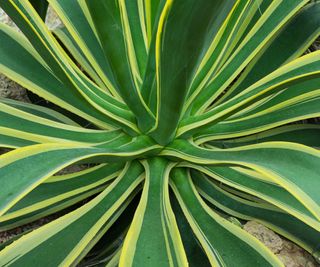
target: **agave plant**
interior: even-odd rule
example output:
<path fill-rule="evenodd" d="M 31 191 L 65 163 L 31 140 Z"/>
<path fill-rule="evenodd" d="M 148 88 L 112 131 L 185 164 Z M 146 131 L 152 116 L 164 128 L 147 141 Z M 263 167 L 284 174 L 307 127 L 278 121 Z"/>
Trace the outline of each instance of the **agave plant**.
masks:
<path fill-rule="evenodd" d="M 55 105 L 51 108 L 5 99 L 0 99 L 0 146 L 13 150 L 0 156 L 0 231 L 6 231 L 63 210 L 61 217 L 2 246 L 0 257 L 1 266 L 195 266 L 283 266 L 278 258 L 259 241 L 242 229 L 241 222 L 248 220 L 258 221 L 317 256 L 320 249 L 320 126 L 300 121 L 320 116 L 320 52 L 304 53 L 320 34 L 320 5 L 319 1 L 291 0 L 48 0 L 65 26 L 51 33 L 43 21 L 46 8 L 44 1 L 0 0 L 0 5 L 19 27 L 20 33 L 4 25 L 0 25 L 0 71 L 35 94 Z M 57 173 L 66 167 L 74 164 L 86 165 L 85 169 L 67 174 Z"/>

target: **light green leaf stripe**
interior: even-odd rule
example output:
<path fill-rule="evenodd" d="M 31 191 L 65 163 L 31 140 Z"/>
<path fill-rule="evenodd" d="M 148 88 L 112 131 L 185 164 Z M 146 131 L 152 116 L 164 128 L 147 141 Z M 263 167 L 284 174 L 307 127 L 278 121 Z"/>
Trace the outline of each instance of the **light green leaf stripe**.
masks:
<path fill-rule="evenodd" d="M 320 138 L 319 140 L 320 132 L 320 125 L 310 124 L 298 124 L 294 125 L 288 125 L 280 127 L 252 135 L 240 138 L 225 140 L 213 141 L 208 143 L 217 147 L 225 148 L 238 147 L 236 146 L 246 145 L 270 141 L 283 141 L 297 143 L 302 144 L 307 146 L 319 148 L 320 146 Z M 202 142 L 196 142 L 198 144 Z"/>
<path fill-rule="evenodd" d="M 320 97 L 314 99 L 305 101 L 299 101 L 297 104 L 289 105 L 283 108 L 278 109 L 274 108 L 268 112 L 261 112 L 261 115 L 244 117 L 243 119 L 235 120 L 227 120 L 211 126 L 201 131 L 195 136 L 195 140 L 199 143 L 216 140 L 241 137 L 258 133 L 294 122 L 297 122 L 305 119 L 314 118 L 320 116 L 319 106 L 320 104 Z"/>
<path fill-rule="evenodd" d="M 198 164 L 210 165 L 231 164 L 247 167 L 261 173 L 283 187 L 283 188 L 289 192 L 298 200 L 313 214 L 317 221 L 320 221 L 320 197 L 316 186 L 319 179 L 318 167 L 320 160 L 320 152 L 314 149 L 304 146 L 292 143 L 273 142 L 230 149 L 220 149 L 216 148 L 208 149 L 201 148 L 183 140 L 176 140 L 169 146 L 164 149 L 160 154 L 170 156 Z M 305 176 L 305 180 L 300 178 Z"/>
<path fill-rule="evenodd" d="M 90 158 L 95 158 L 98 163 L 100 159 L 105 162 L 119 161 L 124 162 L 149 153 L 153 153 L 159 150 L 159 146 L 154 144 L 151 140 L 145 137 L 141 137 L 115 145 L 111 143 L 101 147 L 86 147 L 73 144 L 48 144 L 29 146 L 15 150 L 0 156 L 0 172 L 2 193 L 0 196 L 0 214 L 2 215 L 33 189 L 58 171 L 76 162 Z M 30 170 L 30 164 L 35 167 Z M 48 162 L 44 166 L 42 162 Z"/>
<path fill-rule="evenodd" d="M 119 175 L 120 170 L 123 168 L 124 164 L 105 164 L 103 165 L 75 173 L 63 175 L 53 176 L 42 183 L 23 198 L 3 215 L 0 218 L 0 222 L 3 222 L 47 207 L 69 198 L 83 193 L 99 187 L 103 185 L 107 187 L 110 182 Z"/>
<path fill-rule="evenodd" d="M 101 46 L 88 21 L 88 19 L 83 12 L 80 1 L 65 1 L 49 0 L 50 5 L 53 7 L 73 38 L 75 43 L 81 50 L 81 51 L 91 65 L 95 71 L 103 81 L 108 89 L 117 99 L 121 99 L 118 93 L 114 87 L 115 83 L 111 68 L 107 61 L 105 57 Z"/>
<path fill-rule="evenodd" d="M 308 2 L 307 0 L 294 0 L 289 2 L 283 1 L 273 1 L 268 8 L 242 42 L 237 48 L 237 49 L 220 70 L 218 74 L 214 76 L 206 88 L 202 90 L 196 91 L 194 93 L 189 99 L 187 104 L 188 106 L 192 103 L 194 113 L 199 114 L 205 111 L 205 110 L 226 88 L 237 76 L 256 54 L 276 33 L 296 12 Z"/>
<path fill-rule="evenodd" d="M 180 235 L 171 206 L 170 206 L 168 185 L 169 173 L 174 165 L 166 160 L 159 158 L 156 158 L 142 162 L 146 171 L 146 179 L 141 199 L 133 220 L 125 240 L 121 254 L 119 267 L 136 266 L 143 266 L 143 265 L 164 267 L 165 266 L 188 266 L 187 259 L 183 247 Z"/>
<path fill-rule="evenodd" d="M 221 188 L 219 185 L 198 172 L 191 172 L 192 180 L 200 194 L 213 205 L 233 216 L 246 220 L 257 220 L 273 230 L 288 238 L 298 244 L 311 253 L 315 253 L 318 248 L 320 235 L 320 231 L 317 231 L 306 225 L 294 217 L 271 205 L 264 203 L 259 203 L 245 199 L 229 193 Z"/>
<path fill-rule="evenodd" d="M 185 134 L 191 135 L 196 129 L 199 130 L 199 127 L 204 128 L 216 123 L 221 120 L 235 113 L 239 110 L 244 108 L 254 102 L 275 92 L 286 88 L 291 85 L 301 82 L 308 79 L 319 78 L 320 76 L 320 51 L 316 51 L 293 61 L 285 65 L 254 84 L 239 94 L 235 97 L 224 103 L 201 115 L 188 118 L 183 120 L 180 124 L 180 128 L 178 131 L 177 136 L 187 135 Z"/>
<path fill-rule="evenodd" d="M 232 266 L 236 261 L 238 266 L 283 266 L 280 260 L 260 242 L 256 239 L 237 226 L 228 221 L 209 208 L 200 197 L 195 188 L 187 171 L 185 170 L 177 169 L 173 171 L 171 182 L 171 186 L 177 198 L 185 216 L 189 223 L 194 233 L 201 245 L 210 261 L 211 266 Z"/>
<path fill-rule="evenodd" d="M 30 265 L 69 266 L 78 258 L 92 239 L 94 240 L 100 229 L 106 232 L 121 213 L 126 205 L 126 200 L 132 193 L 139 184 L 143 178 L 142 174 L 143 168 L 139 163 L 133 162 L 132 164 L 128 164 L 119 177 L 104 191 L 91 201 L 74 211 L 21 238 L 0 252 L 0 264 L 4 266 L 8 265 L 13 266 Z M 55 248 L 55 252 L 48 255 L 47 252 L 49 247 Z M 68 237 L 68 242 L 64 242 L 67 235 Z"/>
<path fill-rule="evenodd" d="M 301 203 L 293 196 L 283 188 L 267 177 L 253 171 L 239 167 L 206 166 L 201 166 L 188 163 L 183 163 L 178 166 L 186 167 L 199 171 L 207 175 L 215 180 L 236 190 L 244 192 L 254 197 L 256 201 L 261 199 L 272 204 L 294 216 L 316 230 L 320 231 L 320 223 L 305 206 Z"/>

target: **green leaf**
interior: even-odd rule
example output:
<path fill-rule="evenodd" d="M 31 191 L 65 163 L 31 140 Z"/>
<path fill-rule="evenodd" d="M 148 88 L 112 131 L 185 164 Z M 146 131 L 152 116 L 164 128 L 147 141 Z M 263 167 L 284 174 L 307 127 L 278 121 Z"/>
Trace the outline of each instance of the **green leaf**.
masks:
<path fill-rule="evenodd" d="M 59 81 L 55 75 L 51 71 L 47 65 L 42 62 L 43 61 L 35 50 L 31 47 L 29 43 L 21 34 L 17 33 L 12 29 L 4 25 L 0 25 L 0 39 L 3 44 L 0 48 L 1 55 L 0 62 L 0 68 L 1 72 L 13 80 L 40 96 L 96 124 L 102 128 L 110 129 L 114 127 L 113 118 L 109 119 L 106 115 L 106 110 L 103 111 L 94 109 L 74 86 L 69 86 Z M 113 109 L 120 117 L 124 115 L 130 121 L 134 129 L 135 120 L 128 110 L 124 110 L 122 105 L 115 107 L 119 104 L 114 103 L 115 106 L 110 105 L 108 110 Z"/>
<path fill-rule="evenodd" d="M 198 114 L 202 112 L 225 90 L 232 80 L 234 80 L 237 76 L 259 51 L 276 33 L 284 24 L 308 2 L 307 0 L 302 1 L 300 0 L 294 0 L 289 3 L 284 1 L 280 2 L 276 1 L 272 1 L 272 2 L 266 11 L 257 22 L 233 54 L 215 76 L 210 80 L 205 88 L 199 88 L 199 90 L 195 91 L 188 101 L 187 106 L 192 105 L 193 112 Z"/>
<path fill-rule="evenodd" d="M 50 5 L 52 6 L 59 16 L 67 30 L 69 36 L 81 52 L 96 73 L 106 86 L 107 90 L 111 92 L 116 98 L 121 99 L 115 88 L 116 84 L 110 65 L 107 60 L 94 30 L 90 24 L 92 22 L 87 11 L 87 7 L 84 1 L 49 0 Z"/>
<path fill-rule="evenodd" d="M 174 194 L 171 194 L 170 197 L 171 203 L 177 222 L 178 227 L 181 234 L 181 238 L 183 242 L 184 248 L 188 259 L 188 263 L 190 267 L 196 267 L 200 265 L 204 267 L 209 267 L 211 266 L 209 261 L 201 246 L 194 235 L 192 229 L 184 215 L 182 210 Z"/>
<path fill-rule="evenodd" d="M 318 193 L 317 186 L 319 176 L 318 171 L 318 167 L 320 160 L 320 152 L 314 149 L 293 143 L 289 143 L 273 142 L 230 149 L 221 149 L 215 148 L 207 149 L 201 148 L 183 140 L 176 140 L 169 146 L 163 150 L 161 154 L 166 156 L 170 156 L 198 164 L 212 165 L 227 164 L 238 165 L 250 168 L 262 174 L 281 186 L 290 193 L 298 200 L 313 214 L 315 223 L 310 221 L 310 225 L 319 229 L 318 225 L 320 220 L 320 197 Z M 305 176 L 305 180 L 300 178 Z"/>
<path fill-rule="evenodd" d="M 276 92 L 278 92 L 292 85 L 297 84 L 306 80 L 320 77 L 320 62 L 319 58 L 320 52 L 316 51 L 293 61 L 285 65 L 262 79 L 248 88 L 240 94 L 235 97 L 203 114 L 185 119 L 181 121 L 177 136 L 189 136 L 197 130 L 208 127 L 234 114 L 240 110 L 259 100 Z"/>
<path fill-rule="evenodd" d="M 144 136 L 128 142 L 123 141 L 117 144 L 111 142 L 99 147 L 95 147 L 81 146 L 73 144 L 48 144 L 29 146 L 15 150 L 0 156 L 0 172 L 2 193 L 0 196 L 0 213 L 1 215 L 11 208 L 15 204 L 28 193 L 41 183 L 50 177 L 58 171 L 69 165 L 84 160 L 88 161 L 89 158 L 94 158 L 96 162 L 102 161 L 107 162 L 121 161 L 124 162 L 149 153 L 153 153 L 160 148 Z M 41 164 L 46 161 L 48 164 Z M 29 166 L 35 166 L 32 168 Z"/>
<path fill-rule="evenodd" d="M 264 142 L 271 141 L 283 141 L 297 143 L 302 144 L 308 146 L 319 148 L 320 146 L 320 142 L 319 138 L 320 132 L 320 126 L 312 124 L 297 124 L 293 125 L 289 125 L 280 127 L 256 134 L 240 138 L 218 141 L 213 141 L 208 143 L 214 146 L 224 148 L 228 148 Z"/>
<path fill-rule="evenodd" d="M 240 137 L 258 133 L 281 126 L 294 122 L 297 122 L 302 120 L 316 117 L 320 115 L 319 107 L 320 103 L 320 96 L 314 99 L 305 101 L 300 101 L 296 104 L 290 105 L 284 103 L 284 107 L 278 109 L 273 106 L 265 112 L 258 113 L 236 120 L 224 121 L 215 125 L 213 125 L 201 131 L 199 131 L 195 138 L 199 143 L 206 141 Z M 280 141 L 278 138 L 276 141 Z"/>
<path fill-rule="evenodd" d="M 96 144 L 103 143 L 111 140 L 124 134 L 119 130 L 110 131 L 102 130 L 96 130 L 86 129 L 81 127 L 69 125 L 49 119 L 42 118 L 36 115 L 31 114 L 16 108 L 6 104 L 0 101 L 0 105 L 1 109 L 0 113 L 1 117 L 0 126 L 2 129 L 2 133 L 13 137 L 17 136 L 21 139 L 25 139 L 25 140 L 39 143 L 66 142 L 66 141 Z"/>
<path fill-rule="evenodd" d="M 124 19 L 127 17 L 125 13 L 126 1 L 108 1 L 92 0 L 86 2 L 87 4 L 106 57 L 110 64 L 112 70 L 115 76 L 116 81 L 118 85 L 119 93 L 125 102 L 137 117 L 140 129 L 144 132 L 151 128 L 154 123 L 154 116 L 145 103 L 142 97 L 139 89 L 142 81 L 141 75 L 138 71 L 134 47 L 132 47 L 132 41 L 130 37 L 130 23 Z M 136 28 L 140 26 L 140 24 L 136 24 Z"/>
<path fill-rule="evenodd" d="M 146 172 L 146 179 L 140 202 L 127 235 L 122 249 L 119 266 L 141 266 L 145 265 L 154 266 L 187 266 L 187 261 L 180 235 L 172 209 L 170 205 L 169 196 L 168 180 L 170 170 L 174 166 L 169 164 L 166 160 L 159 158 L 154 158 L 143 162 Z"/>
<path fill-rule="evenodd" d="M 197 192 L 187 171 L 179 169 L 175 169 L 172 174 L 172 188 L 187 219 L 194 233 L 205 252 L 210 262 L 211 266 L 231 266 L 235 265 L 240 266 L 283 266 L 279 259 L 261 243 L 256 239 L 237 226 L 228 221 L 212 210 L 206 205 Z"/>
<path fill-rule="evenodd" d="M 16 0 L 15 3 L 9 1 L 1 2 L 2 8 L 10 15 L 21 30 L 29 40 L 38 53 L 45 61 L 56 77 L 68 88 L 72 89 L 89 103 L 92 110 L 92 107 L 103 113 L 106 118 L 105 120 L 109 118 L 113 126 L 119 124 L 113 122 L 116 121 L 126 124 L 129 128 L 125 127 L 128 132 L 138 132 L 134 118 L 125 111 L 123 114 L 122 103 L 119 104 L 118 101 L 104 91 L 89 80 L 78 67 L 71 61 L 69 57 L 56 40 L 52 34 L 38 16 L 30 4 L 27 0 Z"/>
<path fill-rule="evenodd" d="M 0 98 L 0 102 L 6 104 L 10 106 L 34 115 L 38 116 L 42 118 L 48 119 L 70 125 L 79 127 L 80 125 L 71 119 L 64 115 L 52 109 L 41 106 L 35 104 L 27 103 L 10 99 L 4 98 Z"/>
<path fill-rule="evenodd" d="M 52 265 L 56 266 L 60 265 L 69 266 L 80 257 L 83 257 L 82 252 L 88 249 L 87 245 L 93 246 L 102 234 L 106 232 L 123 211 L 130 201 L 131 195 L 141 181 L 143 168 L 139 163 L 133 162 L 132 164 L 128 164 L 120 176 L 104 191 L 92 200 L 86 204 L 74 211 L 24 236 L 20 239 L 0 252 L 0 261 L 1 265 L 5 265 L 9 264 L 13 266 L 30 265 Z M 54 249 L 54 253 L 47 254 L 49 248 Z M 68 242 L 64 242 L 67 238 Z M 94 244 L 91 240 L 95 240 Z"/>
<path fill-rule="evenodd" d="M 314 218 L 310 211 L 292 195 L 273 181 L 267 177 L 251 170 L 239 167 L 206 166 L 201 166 L 193 164 L 180 164 L 183 166 L 198 170 L 212 178 L 216 181 L 228 186 L 236 190 L 249 194 L 259 200 L 263 200 L 270 203 L 287 212 L 307 224 L 316 229 L 319 229 L 320 225 L 318 221 L 314 219 Z"/>
<path fill-rule="evenodd" d="M 294 217 L 271 205 L 263 203 L 263 204 L 248 200 L 242 198 L 231 194 L 221 188 L 218 184 L 213 182 L 200 173 L 192 172 L 192 178 L 198 192 L 213 205 L 226 212 L 227 213 L 245 220 L 253 220 L 258 221 L 264 224 L 268 227 L 298 244 L 308 251 L 312 254 L 318 249 L 319 243 L 320 233 L 314 229 L 308 226 Z"/>
<path fill-rule="evenodd" d="M 291 20 L 288 23 L 274 39 L 270 41 L 266 48 L 259 53 L 248 66 L 235 85 L 228 91 L 227 96 L 229 97 L 223 97 L 224 101 L 229 99 L 236 95 L 257 81 L 288 62 L 302 55 L 306 51 L 319 35 L 320 29 L 320 3 L 318 2 L 308 4 Z"/>
<path fill-rule="evenodd" d="M 217 32 L 223 21 L 227 15 L 226 9 L 230 6 L 233 1 L 226 3 L 222 1 L 212 1 L 198 0 L 200 1 L 186 0 L 183 5 L 177 1 L 167 1 L 160 18 L 159 25 L 156 36 L 156 53 L 157 103 L 157 112 L 155 128 L 151 130 L 151 134 L 157 142 L 164 145 L 170 142 L 174 138 L 186 96 L 191 82 L 192 76 L 207 39 L 211 39 Z M 179 32 L 179 38 L 176 37 Z"/>
<path fill-rule="evenodd" d="M 0 217 L 0 222 L 2 222 L 31 213 L 35 211 L 40 210 L 62 201 L 89 191 L 102 186 L 107 187 L 113 179 L 117 177 L 124 164 L 104 164 L 102 165 L 78 172 L 70 174 L 55 176 L 49 178 L 38 186 L 19 201 L 3 215 Z"/>
<path fill-rule="evenodd" d="M 222 57 L 227 51 L 229 47 L 232 42 L 240 32 L 246 29 L 246 24 L 252 20 L 251 16 L 258 12 L 258 8 L 261 9 L 259 5 L 261 1 L 254 1 L 240 0 L 235 3 L 232 1 L 225 2 L 226 7 L 231 3 L 232 8 L 229 13 L 225 20 L 219 29 L 218 33 L 213 38 L 203 56 L 195 74 L 188 92 L 188 98 L 198 89 L 204 86 L 213 75 L 217 72 L 219 63 L 222 61 Z M 188 108 L 185 106 L 184 111 Z M 264 3 L 269 1 L 263 1 Z"/>
<path fill-rule="evenodd" d="M 48 6 L 48 2 L 45 0 L 30 0 L 30 2 L 35 9 L 38 13 L 40 17 L 44 20 L 45 20 L 47 12 Z"/>

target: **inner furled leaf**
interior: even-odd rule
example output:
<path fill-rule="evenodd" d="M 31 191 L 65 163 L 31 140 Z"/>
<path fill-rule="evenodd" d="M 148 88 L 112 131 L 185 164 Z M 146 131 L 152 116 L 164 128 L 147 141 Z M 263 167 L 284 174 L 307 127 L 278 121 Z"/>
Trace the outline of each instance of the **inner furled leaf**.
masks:
<path fill-rule="evenodd" d="M 117 1 L 111 1 L 89 0 L 91 1 L 86 1 L 97 32 L 106 57 L 108 59 L 116 81 L 118 85 L 119 93 L 125 102 L 136 115 L 140 129 L 144 132 L 152 127 L 154 123 L 153 115 L 144 101 L 141 95 L 140 90 L 142 79 L 137 62 L 136 51 L 132 40 L 131 27 L 130 22 L 128 22 L 126 2 L 121 0 Z M 136 27 L 140 27 L 140 22 L 134 26 Z M 144 42 L 140 43 L 145 48 Z"/>
<path fill-rule="evenodd" d="M 158 143 L 165 145 L 174 138 L 177 127 L 188 89 L 191 82 L 192 76 L 203 50 L 207 45 L 206 40 L 212 38 L 217 32 L 223 21 L 227 15 L 227 7 L 231 8 L 230 1 L 211 1 L 199 0 L 197 1 L 188 0 L 184 1 L 167 1 L 165 6 L 161 14 L 157 31 L 155 48 L 157 84 L 157 109 L 156 124 L 150 133 Z"/>

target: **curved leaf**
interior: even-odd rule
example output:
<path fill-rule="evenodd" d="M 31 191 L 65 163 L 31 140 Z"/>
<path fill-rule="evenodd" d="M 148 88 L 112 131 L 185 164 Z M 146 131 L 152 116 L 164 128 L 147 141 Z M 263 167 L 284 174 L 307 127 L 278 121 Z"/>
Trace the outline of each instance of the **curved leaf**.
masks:
<path fill-rule="evenodd" d="M 119 266 L 123 267 L 132 266 L 141 266 L 145 265 L 154 266 L 187 266 L 187 259 L 183 247 L 180 235 L 171 206 L 170 207 L 168 185 L 169 173 L 172 167 L 166 160 L 159 158 L 156 158 L 143 162 L 146 172 L 146 179 L 140 202 L 127 235 L 122 249 Z"/>
<path fill-rule="evenodd" d="M 320 152 L 316 150 L 300 145 L 292 143 L 273 142 L 230 149 L 216 149 L 218 148 L 207 149 L 201 148 L 193 145 L 187 141 L 181 140 L 176 140 L 162 151 L 162 155 L 170 156 L 198 164 L 213 165 L 229 164 L 238 165 L 250 168 L 261 173 L 282 187 L 289 192 L 307 208 L 313 215 L 318 225 L 320 218 L 320 197 L 316 188 L 319 178 L 318 167 L 320 160 Z M 319 229 L 311 220 L 310 224 Z M 302 180 L 301 177 L 307 177 Z"/>
<path fill-rule="evenodd" d="M 174 170 L 172 176 L 172 188 L 187 219 L 194 233 L 204 250 L 212 266 L 232 266 L 235 262 L 237 266 L 283 266 L 279 259 L 261 243 L 256 239 L 237 226 L 228 221 L 212 210 L 203 202 L 197 192 L 188 174 L 185 170 Z"/>
<path fill-rule="evenodd" d="M 9 264 L 13 266 L 30 265 L 38 264 L 43 265 L 60 265 L 69 266 L 80 257 L 82 252 L 89 248 L 85 247 L 93 240 L 97 240 L 101 234 L 106 232 L 122 212 L 130 200 L 130 196 L 134 190 L 141 182 L 143 169 L 139 163 L 135 162 L 127 166 L 119 177 L 104 191 L 85 205 L 70 213 L 24 236 L 20 239 L 0 252 L 0 261 L 1 265 L 5 265 Z M 54 249 L 55 253 L 47 253 L 50 248 Z M 68 242 L 64 242 L 66 237 L 68 237 Z"/>

